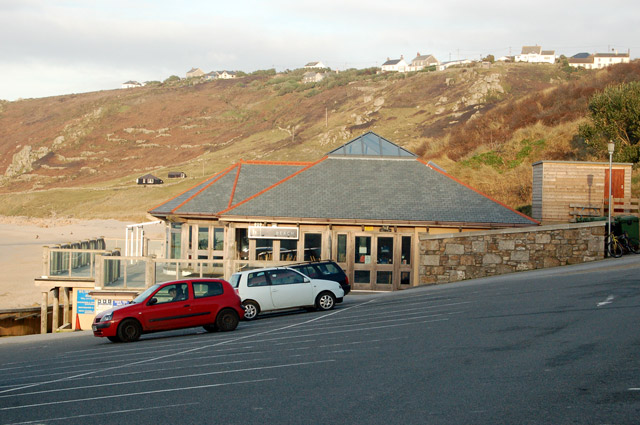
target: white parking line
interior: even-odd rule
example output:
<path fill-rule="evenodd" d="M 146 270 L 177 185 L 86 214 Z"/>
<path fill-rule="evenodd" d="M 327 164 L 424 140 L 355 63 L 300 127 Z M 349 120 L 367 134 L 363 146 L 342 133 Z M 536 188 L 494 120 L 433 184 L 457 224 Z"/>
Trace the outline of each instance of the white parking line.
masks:
<path fill-rule="evenodd" d="M 23 409 L 53 405 L 101 400 L 126 397 L 172 392 L 218 387 L 243 384 L 255 383 L 275 380 L 277 378 L 267 378 L 269 379 L 264 379 L 212 384 L 187 387 L 170 388 L 166 389 L 146 391 L 122 394 L 117 394 L 68 400 L 38 403 L 27 405 L 16 406 L 0 408 L 0 411 Z"/>
<path fill-rule="evenodd" d="M 611 304 L 615 297 L 613 295 L 609 295 L 606 299 L 607 300 L 598 303 L 597 306 L 598 307 L 600 307 L 606 305 Z"/>
<path fill-rule="evenodd" d="M 222 374 L 249 372 L 259 370 L 277 369 L 289 367 L 302 366 L 331 362 L 335 362 L 335 360 L 330 359 L 321 361 L 305 362 L 268 366 L 256 367 L 222 371 L 216 371 L 193 374 L 170 376 L 165 376 L 161 377 L 136 380 L 129 380 L 120 382 L 104 383 L 73 387 L 69 387 L 16 394 L 1 395 L 0 398 L 6 398 L 40 394 L 46 394 L 58 392 L 74 391 L 92 388 L 100 388 L 112 386 L 136 384 L 178 379 L 199 377 Z"/>
<path fill-rule="evenodd" d="M 87 418 L 100 416 L 115 415 L 143 411 L 172 408 L 201 404 L 197 402 L 193 402 L 191 403 L 186 403 L 152 407 L 148 407 L 115 411 L 95 413 L 63 417 L 41 419 L 7 424 L 5 425 L 15 425 L 38 424 L 47 423 L 55 421 L 64 421 L 72 419 Z"/>
<path fill-rule="evenodd" d="M 152 362 L 166 358 L 182 355 L 189 353 L 223 345 L 267 334 L 317 321 L 334 315 L 340 313 L 364 306 L 375 301 L 375 299 L 367 302 L 343 309 L 296 324 L 286 326 L 279 328 L 233 338 L 213 344 L 206 345 L 156 357 L 145 359 L 121 365 L 114 366 L 107 368 L 103 368 L 74 375 L 69 377 L 36 383 L 29 384 L 14 388 L 2 390 L 0 392 L 2 394 L 9 392 L 19 391 L 37 386 L 61 382 L 66 380 L 73 379 L 120 368 L 136 366 L 142 364 Z"/>

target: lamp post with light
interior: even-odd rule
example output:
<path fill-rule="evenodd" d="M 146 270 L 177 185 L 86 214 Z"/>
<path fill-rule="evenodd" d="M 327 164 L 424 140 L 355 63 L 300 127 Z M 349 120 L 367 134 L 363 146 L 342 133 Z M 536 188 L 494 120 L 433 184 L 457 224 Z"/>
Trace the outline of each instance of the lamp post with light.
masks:
<path fill-rule="evenodd" d="M 615 148 L 615 144 L 611 139 L 608 144 L 609 162 L 609 177 L 608 192 L 609 196 L 608 203 L 608 229 L 607 242 L 609 239 L 612 231 L 611 228 L 612 203 L 612 157 Z"/>

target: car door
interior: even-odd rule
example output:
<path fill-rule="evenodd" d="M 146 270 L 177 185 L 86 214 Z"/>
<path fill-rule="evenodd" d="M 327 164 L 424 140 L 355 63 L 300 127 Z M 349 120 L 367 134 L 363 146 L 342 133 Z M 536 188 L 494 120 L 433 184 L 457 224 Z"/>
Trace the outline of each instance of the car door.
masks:
<path fill-rule="evenodd" d="M 262 271 L 250 272 L 241 278 L 239 286 L 239 294 L 243 301 L 250 299 L 255 301 L 259 304 L 261 312 L 262 311 L 274 310 L 274 306 L 272 301 L 270 285 L 266 271 Z M 246 278 L 245 282 L 241 280 Z"/>
<path fill-rule="evenodd" d="M 193 297 L 191 305 L 192 319 L 195 327 L 209 324 L 214 324 L 218 313 L 220 310 L 223 299 L 224 290 L 221 281 L 212 280 L 212 281 L 191 281 Z"/>
<path fill-rule="evenodd" d="M 271 284 L 271 296 L 274 307 L 278 309 L 295 307 L 313 305 L 313 288 L 308 279 L 302 274 L 290 269 L 273 269 L 268 272 L 268 276 Z"/>
<path fill-rule="evenodd" d="M 163 286 L 152 296 L 150 300 L 157 300 L 148 302 L 141 314 L 142 316 L 141 320 L 144 324 L 145 330 L 166 330 L 192 326 L 192 317 L 189 284 L 186 282 L 183 282 L 174 284 Z M 175 295 L 170 292 L 175 290 Z"/>

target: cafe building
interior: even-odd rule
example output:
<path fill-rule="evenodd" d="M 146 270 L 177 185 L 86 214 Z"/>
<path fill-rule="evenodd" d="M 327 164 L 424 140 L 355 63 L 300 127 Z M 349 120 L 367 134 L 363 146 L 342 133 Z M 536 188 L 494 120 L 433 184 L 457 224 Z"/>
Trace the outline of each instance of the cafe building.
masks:
<path fill-rule="evenodd" d="M 209 261 L 213 274 L 228 278 L 233 272 L 244 269 L 327 259 L 335 260 L 346 272 L 354 290 L 397 290 L 419 285 L 419 233 L 447 233 L 502 228 L 536 226 L 538 222 L 488 197 L 452 177 L 434 164 L 425 162 L 413 153 L 372 132 L 367 132 L 313 162 L 285 162 L 241 161 L 149 211 L 151 215 L 167 223 L 167 258 Z"/>

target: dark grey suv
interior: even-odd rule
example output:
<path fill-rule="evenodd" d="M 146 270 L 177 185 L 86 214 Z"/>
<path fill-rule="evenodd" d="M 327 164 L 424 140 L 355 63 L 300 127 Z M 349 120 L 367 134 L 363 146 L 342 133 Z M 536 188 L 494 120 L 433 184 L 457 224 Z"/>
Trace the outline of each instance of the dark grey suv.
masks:
<path fill-rule="evenodd" d="M 287 265 L 288 268 L 294 269 L 313 279 L 320 279 L 338 282 L 344 291 L 345 296 L 350 292 L 351 287 L 347 276 L 340 266 L 333 261 L 329 260 L 322 260 L 320 261 L 308 262 L 290 265 Z"/>

